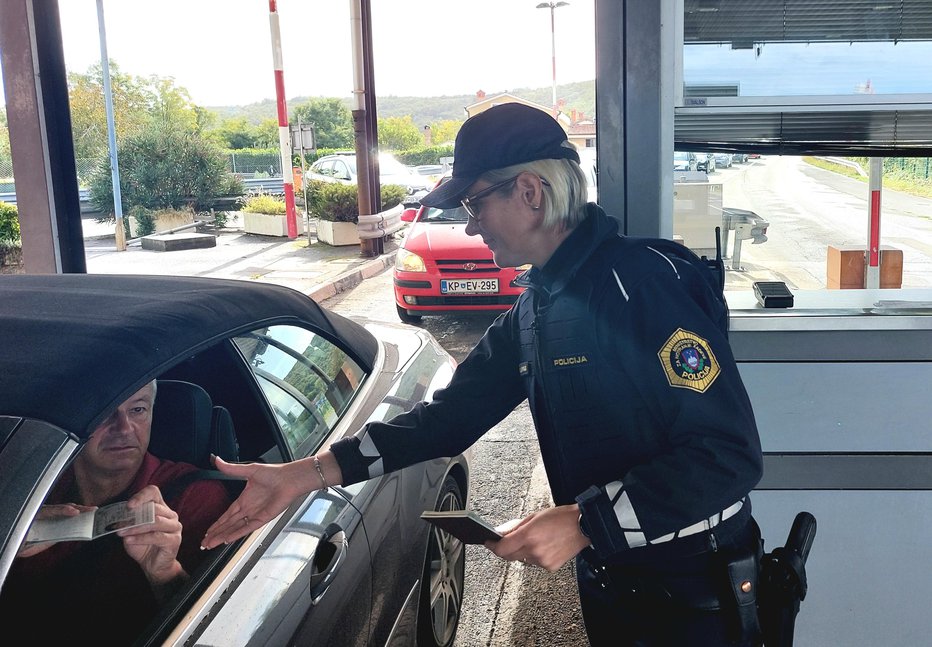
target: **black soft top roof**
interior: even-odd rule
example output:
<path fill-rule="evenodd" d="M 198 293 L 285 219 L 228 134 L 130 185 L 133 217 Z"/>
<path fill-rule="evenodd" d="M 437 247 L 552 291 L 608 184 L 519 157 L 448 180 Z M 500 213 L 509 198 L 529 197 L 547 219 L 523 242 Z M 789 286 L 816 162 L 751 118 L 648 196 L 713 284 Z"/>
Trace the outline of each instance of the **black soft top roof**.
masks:
<path fill-rule="evenodd" d="M 302 322 L 332 340 L 344 340 L 342 345 L 365 371 L 372 370 L 379 342 L 359 324 L 320 308 L 313 300 L 295 290 L 281 286 L 226 279 L 152 276 L 67 274 L 63 275 L 7 275 L 0 277 L 0 414 L 42 419 L 84 436 L 101 413 L 111 410 L 146 383 L 182 359 L 231 334 L 268 325 Z"/>

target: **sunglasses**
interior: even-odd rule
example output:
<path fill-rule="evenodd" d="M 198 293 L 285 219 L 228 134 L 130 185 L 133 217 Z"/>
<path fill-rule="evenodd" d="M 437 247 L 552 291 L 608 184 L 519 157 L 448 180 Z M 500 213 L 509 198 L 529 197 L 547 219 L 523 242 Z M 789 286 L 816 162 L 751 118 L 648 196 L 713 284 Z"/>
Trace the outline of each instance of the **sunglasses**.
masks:
<path fill-rule="evenodd" d="M 470 218 L 472 218 L 478 225 L 480 218 L 479 207 L 478 202 L 485 197 L 517 181 L 518 175 L 505 180 L 491 185 L 470 196 L 462 198 L 460 202 Z M 540 180 L 544 186 L 550 186 L 549 182 L 541 177 Z"/>

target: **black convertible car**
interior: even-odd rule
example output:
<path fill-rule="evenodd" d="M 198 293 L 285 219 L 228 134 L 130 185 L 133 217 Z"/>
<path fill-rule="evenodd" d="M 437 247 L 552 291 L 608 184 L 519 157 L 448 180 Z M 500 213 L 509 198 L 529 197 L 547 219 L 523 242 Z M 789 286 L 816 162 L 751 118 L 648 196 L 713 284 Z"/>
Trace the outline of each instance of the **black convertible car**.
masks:
<path fill-rule="evenodd" d="M 287 462 L 310 455 L 373 420 L 391 417 L 449 383 L 455 361 L 424 331 L 399 324 L 356 323 L 324 310 L 306 296 L 287 288 L 240 281 L 182 277 L 80 275 L 0 276 L 0 588 L 43 502 L 98 425 L 127 398 L 153 379 L 158 380 L 149 451 L 160 458 L 194 463 L 208 472 L 211 451 L 231 461 Z M 465 455 L 427 462 L 356 485 L 315 492 L 245 538 L 217 550 L 159 610 L 136 644 L 211 645 L 452 645 L 463 599 L 464 545 L 418 518 L 425 509 L 464 508 L 469 494 L 469 463 Z M 3 630 L 29 643 L 30 622 L 55 622 L 55 609 L 36 609 L 36 615 Z M 108 608 L 91 619 L 106 643 Z"/>

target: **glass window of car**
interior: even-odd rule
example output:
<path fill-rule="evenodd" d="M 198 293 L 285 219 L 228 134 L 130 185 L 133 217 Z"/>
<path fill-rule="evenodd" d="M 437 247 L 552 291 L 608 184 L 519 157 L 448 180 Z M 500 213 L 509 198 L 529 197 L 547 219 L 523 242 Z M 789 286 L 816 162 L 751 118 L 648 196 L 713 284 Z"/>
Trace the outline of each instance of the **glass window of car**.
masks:
<path fill-rule="evenodd" d="M 304 456 L 315 450 L 334 427 L 365 379 L 366 374 L 350 357 L 334 344 L 309 330 L 293 326 L 272 326 L 237 337 L 234 341 L 251 366 L 272 408 L 286 441 L 294 456 Z"/>
<path fill-rule="evenodd" d="M 321 160 L 312 164 L 312 171 L 322 175 L 333 176 L 333 160 Z"/>
<path fill-rule="evenodd" d="M 338 159 L 333 161 L 333 168 L 332 175 L 339 179 L 352 180 L 355 173 L 355 164 L 350 162 L 349 160 Z"/>
<path fill-rule="evenodd" d="M 395 158 L 389 155 L 380 155 L 379 160 L 379 169 L 381 174 L 402 175 L 406 175 L 411 174 L 411 170 Z"/>
<path fill-rule="evenodd" d="M 441 209 L 433 207 L 428 207 L 422 216 L 420 221 L 427 222 L 457 222 L 464 223 L 468 221 L 468 215 L 465 209 L 459 207 L 451 209 Z"/>

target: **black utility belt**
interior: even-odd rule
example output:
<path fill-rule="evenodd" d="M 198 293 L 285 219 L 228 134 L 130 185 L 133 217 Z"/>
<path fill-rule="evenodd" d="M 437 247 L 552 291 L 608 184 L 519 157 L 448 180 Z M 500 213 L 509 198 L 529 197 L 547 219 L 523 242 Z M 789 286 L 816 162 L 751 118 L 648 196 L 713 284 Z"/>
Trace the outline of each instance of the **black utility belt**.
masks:
<path fill-rule="evenodd" d="M 751 521 L 751 505 L 743 505 L 736 513 L 710 529 L 669 541 L 642 546 L 624 551 L 616 556 L 605 560 L 600 559 L 592 548 L 584 549 L 582 554 L 585 560 L 593 566 L 620 567 L 632 566 L 649 568 L 654 564 L 661 568 L 671 560 L 696 556 L 716 551 L 718 546 L 723 546 L 731 542 L 733 538 L 746 529 Z"/>

